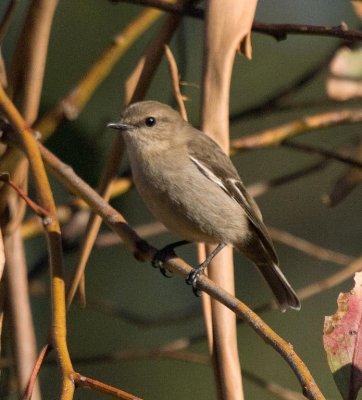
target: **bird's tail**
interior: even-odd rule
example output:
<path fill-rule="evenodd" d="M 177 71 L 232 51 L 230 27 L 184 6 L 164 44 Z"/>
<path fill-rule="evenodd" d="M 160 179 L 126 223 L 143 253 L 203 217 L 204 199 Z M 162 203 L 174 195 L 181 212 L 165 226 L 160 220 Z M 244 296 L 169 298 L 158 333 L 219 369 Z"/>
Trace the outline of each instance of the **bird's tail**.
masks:
<path fill-rule="evenodd" d="M 274 263 L 272 262 L 260 265 L 259 263 L 258 268 L 263 276 L 270 287 L 279 305 L 281 310 L 284 311 L 289 307 L 298 310 L 301 308 L 300 300 L 298 298 L 295 292 L 278 266 Z"/>

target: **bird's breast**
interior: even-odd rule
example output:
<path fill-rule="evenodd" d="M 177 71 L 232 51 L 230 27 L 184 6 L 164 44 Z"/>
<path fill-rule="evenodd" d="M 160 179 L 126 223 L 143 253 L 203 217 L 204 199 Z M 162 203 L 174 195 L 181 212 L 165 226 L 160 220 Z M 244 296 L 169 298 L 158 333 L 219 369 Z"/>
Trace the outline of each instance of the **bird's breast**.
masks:
<path fill-rule="evenodd" d="M 165 154 L 160 154 L 149 157 L 137 157 L 134 153 L 130 158 L 133 177 L 136 187 L 144 202 L 156 219 L 160 220 L 169 230 L 175 232 L 183 239 L 195 242 L 201 242 L 218 243 L 222 241 L 232 244 L 236 241 L 236 237 L 245 227 L 246 221 L 240 206 L 219 187 L 203 175 L 188 158 L 181 154 L 170 157 Z"/>

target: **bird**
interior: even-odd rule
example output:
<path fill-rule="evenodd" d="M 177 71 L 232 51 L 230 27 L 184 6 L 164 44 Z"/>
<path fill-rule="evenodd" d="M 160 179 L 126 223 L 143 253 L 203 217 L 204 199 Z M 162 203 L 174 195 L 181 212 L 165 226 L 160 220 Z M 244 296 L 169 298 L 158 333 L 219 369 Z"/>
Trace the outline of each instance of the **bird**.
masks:
<path fill-rule="evenodd" d="M 262 215 L 255 201 L 245 187 L 236 169 L 230 159 L 213 139 L 184 120 L 179 113 L 171 107 L 157 101 L 150 100 L 133 103 L 124 109 L 119 120 L 106 125 L 121 132 L 125 142 L 133 179 L 136 188 L 144 202 L 156 219 L 163 223 L 169 231 L 176 233 L 182 240 L 168 245 L 156 254 L 154 261 L 159 266 L 176 247 L 193 242 L 201 242 L 218 245 L 215 249 L 190 275 L 187 281 L 196 287 L 197 280 L 216 254 L 228 245 L 245 255 L 257 268 L 269 286 L 281 310 L 284 311 L 288 308 L 299 310 L 301 306 L 299 299 L 281 270 L 273 243 L 263 222 Z"/>

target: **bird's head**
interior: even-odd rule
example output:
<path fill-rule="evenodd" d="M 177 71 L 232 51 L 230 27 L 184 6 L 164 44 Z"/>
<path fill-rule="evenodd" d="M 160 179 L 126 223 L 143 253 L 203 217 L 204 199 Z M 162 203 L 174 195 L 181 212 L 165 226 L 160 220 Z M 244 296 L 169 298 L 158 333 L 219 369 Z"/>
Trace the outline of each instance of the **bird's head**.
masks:
<path fill-rule="evenodd" d="M 180 134 L 180 130 L 186 123 L 182 118 L 180 114 L 169 106 L 156 101 L 143 101 L 141 102 L 133 103 L 124 110 L 119 121 L 106 125 L 109 127 L 121 131 L 124 135 L 126 142 L 140 145 L 147 144 L 164 143 L 168 141 L 175 141 Z"/>

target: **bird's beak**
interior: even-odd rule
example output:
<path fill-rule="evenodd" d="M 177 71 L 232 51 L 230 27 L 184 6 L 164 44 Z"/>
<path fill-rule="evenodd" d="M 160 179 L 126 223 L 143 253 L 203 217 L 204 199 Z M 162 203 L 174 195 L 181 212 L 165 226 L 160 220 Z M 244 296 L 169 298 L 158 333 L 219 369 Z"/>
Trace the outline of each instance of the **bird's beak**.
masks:
<path fill-rule="evenodd" d="M 134 128 L 134 126 L 123 122 L 121 121 L 117 122 L 108 123 L 107 126 L 109 128 L 110 128 L 123 131 L 130 130 Z"/>

